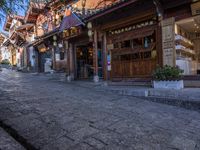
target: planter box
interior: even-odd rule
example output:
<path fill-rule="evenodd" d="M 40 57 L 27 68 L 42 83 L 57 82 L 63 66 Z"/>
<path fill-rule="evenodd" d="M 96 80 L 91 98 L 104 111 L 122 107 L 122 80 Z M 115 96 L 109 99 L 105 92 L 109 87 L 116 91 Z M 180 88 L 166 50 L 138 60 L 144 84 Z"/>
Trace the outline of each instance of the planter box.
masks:
<path fill-rule="evenodd" d="M 153 81 L 153 87 L 156 89 L 183 89 L 184 87 L 184 85 L 183 80 L 179 80 L 181 81 Z"/>

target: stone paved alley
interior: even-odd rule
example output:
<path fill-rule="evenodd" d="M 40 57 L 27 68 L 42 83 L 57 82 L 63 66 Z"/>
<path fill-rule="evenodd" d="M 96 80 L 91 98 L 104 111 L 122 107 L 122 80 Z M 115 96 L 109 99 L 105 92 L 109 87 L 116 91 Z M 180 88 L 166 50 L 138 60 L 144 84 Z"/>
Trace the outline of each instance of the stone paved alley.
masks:
<path fill-rule="evenodd" d="M 200 150 L 200 116 L 199 112 L 188 110 L 181 108 L 152 102 L 136 98 L 116 95 L 111 93 L 96 91 L 90 88 L 79 87 L 75 84 L 50 80 L 47 75 L 26 74 L 5 70 L 0 73 L 0 118 L 1 126 L 6 131 L 1 131 L 0 139 L 5 139 L 2 135 L 10 135 L 23 146 L 16 149 L 30 149 L 53 150 L 95 150 L 99 149 L 104 150 L 190 150 Z M 17 144 L 6 146 L 11 140 L 0 141 L 0 149 L 5 150 L 15 150 Z"/>

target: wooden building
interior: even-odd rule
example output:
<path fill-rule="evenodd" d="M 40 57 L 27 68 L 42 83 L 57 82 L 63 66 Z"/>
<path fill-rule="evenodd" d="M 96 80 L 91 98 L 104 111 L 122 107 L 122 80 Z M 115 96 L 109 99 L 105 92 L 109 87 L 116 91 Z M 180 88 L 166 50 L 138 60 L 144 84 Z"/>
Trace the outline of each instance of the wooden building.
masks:
<path fill-rule="evenodd" d="M 11 52 L 12 57 L 11 58 L 11 64 L 14 65 L 18 65 L 16 66 L 21 67 L 22 61 L 22 54 L 20 50 L 21 45 L 25 42 L 24 37 L 22 34 L 17 32 L 16 29 L 24 23 L 24 18 L 23 16 L 15 15 L 9 15 L 8 17 L 7 15 L 6 21 L 4 25 L 4 30 L 8 32 L 9 32 L 9 39 L 3 44 L 8 47 L 8 48 Z"/>
<path fill-rule="evenodd" d="M 134 78 L 145 78 L 151 76 L 152 72 L 156 67 L 157 64 L 162 64 L 162 50 L 160 38 L 161 36 L 161 31 L 160 22 L 157 11 L 155 3 L 152 1 L 141 0 L 139 1 L 132 0 L 128 1 L 119 1 L 92 15 L 86 17 L 87 22 L 91 23 L 93 27 L 94 36 L 96 47 L 96 54 L 100 48 L 102 52 L 103 67 L 103 71 L 104 79 L 119 80 L 130 80 Z M 98 64 L 96 61 L 96 72 L 98 72 Z"/>
<path fill-rule="evenodd" d="M 88 15 L 85 19 L 87 23 L 92 24 L 92 30 L 94 37 L 94 44 L 96 48 L 93 53 L 98 53 L 98 49 L 102 49 L 103 63 L 103 75 L 105 80 L 109 79 L 113 81 L 144 79 L 151 79 L 151 76 L 157 65 L 161 66 L 165 65 L 178 66 L 185 71 L 185 75 L 197 75 L 199 63 L 196 58 L 199 55 L 194 52 L 191 46 L 196 47 L 196 51 L 200 50 L 198 45 L 192 44 L 192 42 L 186 38 L 184 38 L 189 44 L 189 46 L 178 50 L 176 38 L 178 34 L 182 34 L 188 37 L 193 38 L 198 35 L 199 21 L 198 13 L 199 7 L 199 2 L 194 3 L 190 0 L 179 0 L 175 1 L 167 0 L 121 0 L 98 11 L 91 15 Z M 97 76 L 98 74 L 98 59 L 95 59 L 94 65 Z M 194 21 L 187 25 L 183 23 L 185 18 L 185 23 L 189 18 Z M 186 33 L 183 28 L 188 28 Z M 187 62 L 187 67 L 182 62 Z M 191 13 L 195 11 L 195 15 Z M 196 26 L 196 30 L 192 26 Z M 192 34 L 193 31 L 196 35 Z"/>
<path fill-rule="evenodd" d="M 38 5 L 30 4 L 29 8 L 26 14 L 24 24 L 16 30 L 21 33 L 26 32 L 25 38 L 27 42 L 27 51 L 27 65 L 34 58 L 35 65 L 38 67 L 37 71 L 41 72 L 45 72 L 45 64 L 47 59 L 51 59 L 52 63 L 51 69 L 58 71 L 66 71 L 69 79 L 93 79 L 97 81 L 101 78 L 108 80 L 117 81 L 143 79 L 151 79 L 151 76 L 157 65 L 161 66 L 165 65 L 178 66 L 184 70 L 184 75 L 195 75 L 199 74 L 200 66 L 200 12 L 200 2 L 189 0 L 96 0 L 73 0 L 62 2 L 56 0 L 44 5 Z M 4 28 L 10 29 L 12 19 L 8 18 Z M 27 40 L 30 36 L 33 40 Z"/>
<path fill-rule="evenodd" d="M 166 64 L 175 66 L 179 66 L 184 72 L 185 77 L 191 76 L 195 76 L 200 73 L 200 54 L 200 40 L 199 36 L 200 32 L 199 27 L 200 29 L 200 12 L 199 14 L 200 6 L 200 2 L 198 1 L 186 0 L 178 0 L 174 1 L 166 0 L 161 0 L 161 8 L 163 11 L 162 29 L 162 33 L 163 57 L 163 63 Z"/>
<path fill-rule="evenodd" d="M 67 70 L 68 78 L 69 80 L 73 79 L 77 79 L 81 80 L 86 79 L 94 79 L 94 81 L 98 81 L 99 77 L 103 77 L 102 64 L 103 60 L 102 59 L 102 52 L 99 48 L 99 53 L 94 53 L 95 45 L 95 40 L 92 34 L 91 28 L 90 27 L 86 25 L 84 18 L 92 13 L 105 7 L 110 4 L 117 0 L 106 0 L 108 1 L 99 0 L 95 1 L 91 0 L 83 1 L 75 1 L 71 6 L 67 6 L 65 16 L 61 24 L 60 29 L 63 35 L 63 41 L 67 56 L 67 66 L 68 66 Z M 99 61 L 98 70 L 97 72 L 96 70 L 95 63 Z"/>

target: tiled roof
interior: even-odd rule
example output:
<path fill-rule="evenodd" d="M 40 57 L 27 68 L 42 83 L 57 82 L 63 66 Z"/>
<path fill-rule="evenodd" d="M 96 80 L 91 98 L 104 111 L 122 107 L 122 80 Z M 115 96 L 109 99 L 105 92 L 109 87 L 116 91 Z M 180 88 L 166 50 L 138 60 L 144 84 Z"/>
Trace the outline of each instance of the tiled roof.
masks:
<path fill-rule="evenodd" d="M 86 8 L 85 13 L 84 15 L 82 9 L 74 8 L 72 8 L 72 11 L 80 18 L 85 21 L 95 16 L 105 12 L 109 10 L 113 10 L 111 9 L 115 8 L 119 6 L 123 6 L 122 7 L 124 6 L 121 4 L 128 3 L 132 3 L 137 1 L 139 0 L 116 0 L 116 1 L 109 4 L 104 7 L 97 9 L 87 9 Z"/>
<path fill-rule="evenodd" d="M 116 0 L 116 1 L 109 4 L 104 7 L 98 9 L 92 8 L 94 9 L 85 9 L 85 14 L 83 14 L 82 8 L 72 8 L 72 12 L 76 14 L 80 19 L 81 17 L 83 21 L 84 20 L 93 16 L 97 14 L 99 14 L 109 9 L 111 9 L 116 6 L 121 4 L 127 1 L 131 1 L 129 0 Z"/>
<path fill-rule="evenodd" d="M 84 24 L 82 21 L 76 14 L 72 13 L 70 14 L 72 15 L 64 17 L 63 20 L 60 25 L 60 31 L 62 31 L 66 29 L 68 29 L 72 27 L 76 27 L 81 25 L 85 25 Z"/>
<path fill-rule="evenodd" d="M 100 9 L 96 9 L 91 11 L 88 12 L 90 13 L 86 13 L 86 14 L 83 18 L 86 20 L 94 16 L 102 13 L 108 11 L 106 10 L 110 10 L 114 8 L 123 4 L 123 3 L 130 2 L 134 2 L 138 0 L 119 0 L 117 1 L 112 3 Z"/>

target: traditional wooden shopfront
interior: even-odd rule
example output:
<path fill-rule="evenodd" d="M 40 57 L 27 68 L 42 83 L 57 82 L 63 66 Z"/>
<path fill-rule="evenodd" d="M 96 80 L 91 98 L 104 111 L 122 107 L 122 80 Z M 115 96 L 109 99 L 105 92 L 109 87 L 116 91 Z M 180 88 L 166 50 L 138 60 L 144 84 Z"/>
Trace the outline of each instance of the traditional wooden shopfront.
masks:
<path fill-rule="evenodd" d="M 156 47 L 156 43 L 157 37 L 156 39 L 157 25 L 152 23 L 154 22 L 152 21 L 147 21 L 143 23 L 139 23 L 138 25 L 129 26 L 124 28 L 111 31 L 112 32 L 108 37 L 108 44 L 112 44 L 110 45 L 111 57 L 112 57 L 111 62 L 111 77 L 114 78 L 126 78 L 141 77 L 145 77 L 151 75 L 153 70 L 155 69 L 157 61 L 156 54 L 157 56 Z M 117 32 L 124 32 L 118 34 Z M 138 29 L 132 29 L 134 28 L 140 28 Z M 129 31 L 127 30 L 132 30 L 133 31 Z"/>
<path fill-rule="evenodd" d="M 63 41 L 66 50 L 67 56 L 67 75 L 69 78 L 69 80 L 74 79 L 89 79 L 93 77 L 93 45 L 91 41 L 89 41 L 89 38 L 87 34 L 87 29 L 83 26 L 85 25 L 78 16 L 76 16 L 73 12 L 69 12 L 69 15 L 65 16 L 65 17 L 62 22 L 60 27 L 60 31 L 61 31 L 63 36 L 62 36 L 64 43 Z"/>
<path fill-rule="evenodd" d="M 130 80 L 134 78 L 146 78 L 151 76 L 153 71 L 156 67 L 156 65 L 162 65 L 161 30 L 160 22 L 158 16 L 156 6 L 153 1 L 145 1 L 147 0 L 136 1 L 130 0 L 132 1 L 122 1 L 122 2 L 112 6 L 108 9 L 106 9 L 99 14 L 89 17 L 88 21 L 93 23 L 94 29 L 99 34 L 103 35 L 104 51 L 104 71 L 105 79 L 118 80 Z"/>

